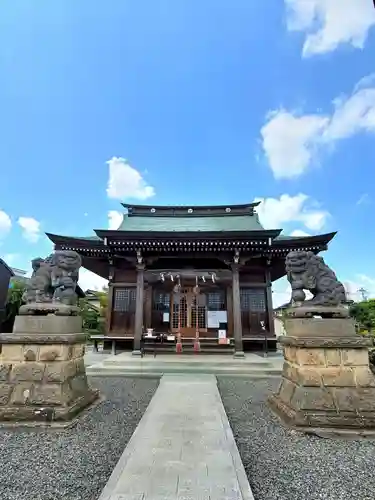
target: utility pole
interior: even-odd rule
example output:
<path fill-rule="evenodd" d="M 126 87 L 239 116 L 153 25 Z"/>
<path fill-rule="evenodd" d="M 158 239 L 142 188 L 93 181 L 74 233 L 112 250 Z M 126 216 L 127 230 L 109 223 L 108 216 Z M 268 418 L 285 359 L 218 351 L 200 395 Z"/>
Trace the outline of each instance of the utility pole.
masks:
<path fill-rule="evenodd" d="M 362 300 L 362 301 L 366 301 L 368 298 L 368 294 L 367 290 L 363 287 L 360 288 L 356 291 L 361 294 Z"/>

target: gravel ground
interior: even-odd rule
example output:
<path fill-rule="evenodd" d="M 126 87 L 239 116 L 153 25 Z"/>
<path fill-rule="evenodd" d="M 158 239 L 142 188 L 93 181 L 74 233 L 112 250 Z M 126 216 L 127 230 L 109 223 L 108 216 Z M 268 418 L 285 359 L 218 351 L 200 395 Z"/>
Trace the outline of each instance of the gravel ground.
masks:
<path fill-rule="evenodd" d="M 40 431 L 7 431 L 0 428 L 0 500 L 96 500 L 100 494 L 145 410 L 158 385 L 158 381 L 147 379 L 117 379 L 109 377 L 104 379 L 92 379 L 92 386 L 100 389 L 107 399 L 86 413 L 75 427 L 66 430 Z"/>
<path fill-rule="evenodd" d="M 219 379 L 219 387 L 227 414 L 256 500 L 373 500 L 375 496 L 375 441 L 357 440 L 327 440 L 285 429 L 271 412 L 266 403 L 267 396 L 278 387 L 278 380 L 251 381 L 240 379 L 223 379 Z"/>

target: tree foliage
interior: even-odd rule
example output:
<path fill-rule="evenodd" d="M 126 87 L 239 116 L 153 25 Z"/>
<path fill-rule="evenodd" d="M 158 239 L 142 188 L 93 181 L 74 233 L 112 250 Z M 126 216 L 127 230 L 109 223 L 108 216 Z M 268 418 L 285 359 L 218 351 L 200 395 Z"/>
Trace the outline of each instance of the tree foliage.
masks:
<path fill-rule="evenodd" d="M 95 305 L 86 297 L 80 299 L 78 304 L 80 309 L 80 313 L 82 318 L 84 331 L 101 331 L 103 327 L 108 303 L 108 295 L 107 290 L 103 289 L 104 290 L 95 292 L 100 304 L 99 308 Z"/>
<path fill-rule="evenodd" d="M 80 314 L 82 318 L 84 331 L 101 330 L 104 324 L 104 321 L 108 304 L 108 291 L 104 288 L 103 290 L 95 292 L 100 304 L 100 308 L 95 307 L 86 297 L 79 300 L 78 305 L 80 309 Z M 18 314 L 19 309 L 23 302 L 22 299 L 23 294 L 26 288 L 26 283 L 18 280 L 13 280 L 9 289 L 6 306 L 6 313 L 4 321 L 14 317 Z"/>
<path fill-rule="evenodd" d="M 6 306 L 6 320 L 13 316 L 14 318 L 18 313 L 19 309 L 23 302 L 22 298 L 26 288 L 25 282 L 18 280 L 13 280 L 8 291 L 7 301 Z"/>
<path fill-rule="evenodd" d="M 371 331 L 375 329 L 375 299 L 371 299 L 353 304 L 350 308 L 350 314 L 356 321 L 361 329 L 365 329 Z"/>

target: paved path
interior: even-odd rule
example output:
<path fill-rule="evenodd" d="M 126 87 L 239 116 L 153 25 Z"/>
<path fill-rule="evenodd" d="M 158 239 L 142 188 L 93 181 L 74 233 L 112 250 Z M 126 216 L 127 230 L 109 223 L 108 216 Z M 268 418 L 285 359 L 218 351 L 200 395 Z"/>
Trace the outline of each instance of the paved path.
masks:
<path fill-rule="evenodd" d="M 216 383 L 216 378 L 212 375 L 164 375 L 150 404 L 98 500 L 254 500 L 225 412 Z"/>

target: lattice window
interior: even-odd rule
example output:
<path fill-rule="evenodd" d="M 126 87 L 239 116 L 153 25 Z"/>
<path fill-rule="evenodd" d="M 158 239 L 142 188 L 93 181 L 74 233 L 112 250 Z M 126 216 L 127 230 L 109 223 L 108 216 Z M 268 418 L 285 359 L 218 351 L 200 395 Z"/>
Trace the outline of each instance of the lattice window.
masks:
<path fill-rule="evenodd" d="M 206 301 L 204 295 L 198 295 L 198 297 L 193 297 L 191 309 L 191 327 L 195 329 L 198 325 L 198 329 L 202 329 L 206 328 L 206 304 L 205 306 Z"/>
<path fill-rule="evenodd" d="M 118 312 L 126 312 L 135 311 L 136 295 L 136 288 L 114 288 L 114 294 L 113 311 Z"/>
<path fill-rule="evenodd" d="M 188 327 L 187 326 L 187 316 L 188 314 L 187 299 L 186 295 L 182 294 L 174 294 L 174 300 L 172 318 L 172 329 L 184 328 Z"/>
<path fill-rule="evenodd" d="M 160 311 L 167 311 L 167 313 L 170 309 L 170 293 L 160 292 L 162 291 L 155 290 L 153 296 L 153 310 Z"/>
<path fill-rule="evenodd" d="M 258 312 L 266 312 L 266 301 L 265 290 L 260 288 L 258 289 L 245 288 L 241 288 L 240 291 L 241 311 Z"/>
<path fill-rule="evenodd" d="M 225 291 L 223 290 L 217 290 L 219 291 L 208 292 L 207 295 L 207 306 L 208 310 L 213 311 L 219 311 L 226 310 L 225 297 Z"/>

